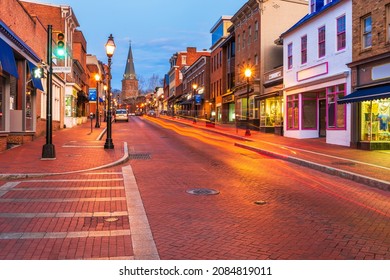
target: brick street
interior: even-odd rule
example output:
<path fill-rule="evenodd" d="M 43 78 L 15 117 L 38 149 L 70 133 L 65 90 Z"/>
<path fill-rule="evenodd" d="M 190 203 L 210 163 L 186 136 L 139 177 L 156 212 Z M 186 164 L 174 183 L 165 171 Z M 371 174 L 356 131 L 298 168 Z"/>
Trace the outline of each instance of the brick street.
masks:
<path fill-rule="evenodd" d="M 234 145 L 238 140 L 181 124 L 156 119 L 132 117 L 129 123 L 113 124 L 115 149 L 112 153 L 102 150 L 103 143 L 94 139 L 98 131 L 88 135 L 86 126 L 79 128 L 79 139 L 71 140 L 64 135 L 58 150 L 66 149 L 71 156 L 64 156 L 64 162 L 74 162 L 83 172 L 30 178 L 8 179 L 0 183 L 0 259 L 161 259 L 165 260 L 182 259 L 189 260 L 228 259 L 303 259 L 390 259 L 390 193 L 269 156 L 260 154 Z M 126 151 L 125 146 L 128 150 L 129 161 L 96 170 L 91 162 L 94 153 L 119 160 Z M 53 170 L 59 173 L 69 171 L 58 159 L 49 163 L 43 162 L 47 172 Z M 195 195 L 188 192 L 199 189 L 205 193 Z M 85 159 L 82 154 L 85 149 L 90 156 Z M 209 194 L 214 189 L 218 194 Z M 20 153 L 16 147 L 14 153 Z"/>

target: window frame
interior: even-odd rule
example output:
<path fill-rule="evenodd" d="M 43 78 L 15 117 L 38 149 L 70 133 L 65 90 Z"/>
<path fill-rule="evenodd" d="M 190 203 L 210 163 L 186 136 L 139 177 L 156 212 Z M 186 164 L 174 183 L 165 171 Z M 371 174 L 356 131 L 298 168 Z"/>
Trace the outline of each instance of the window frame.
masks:
<path fill-rule="evenodd" d="M 361 39 L 362 45 L 362 49 L 370 49 L 372 46 L 372 18 L 371 14 L 364 16 L 361 21 L 362 35 Z M 366 20 L 369 19 L 370 19 L 370 30 L 366 30 Z M 370 42 L 370 45 L 366 45 L 367 40 L 365 39 L 369 38 Z"/>
<path fill-rule="evenodd" d="M 336 47 L 337 51 L 341 51 L 346 49 L 346 15 L 344 14 L 336 19 Z M 344 29 L 340 30 L 340 22 L 341 20 L 342 25 L 341 27 Z"/>
<path fill-rule="evenodd" d="M 301 37 L 301 63 L 302 65 L 307 63 L 307 35 L 305 35 Z"/>
<path fill-rule="evenodd" d="M 322 58 L 326 56 L 326 29 L 325 25 L 318 28 L 318 58 Z"/>
<path fill-rule="evenodd" d="M 300 111 L 300 107 L 299 94 L 295 94 L 291 95 L 288 95 L 286 99 L 287 99 L 286 104 L 286 115 L 287 113 L 286 120 L 287 121 L 286 128 L 288 130 L 299 130 L 300 126 L 300 115 L 299 117 Z M 293 108 L 290 110 L 292 110 L 291 119 L 289 113 L 289 108 Z M 298 117 L 296 120 L 296 115 L 298 115 Z"/>
<path fill-rule="evenodd" d="M 327 130 L 346 130 L 347 125 L 346 124 L 346 104 L 338 104 L 337 102 L 338 100 L 346 95 L 346 91 L 347 85 L 345 84 L 338 84 L 340 85 L 331 86 L 326 88 L 326 121 L 326 126 Z M 339 127 L 338 120 L 339 120 L 338 116 L 340 108 L 342 109 L 343 118 L 342 122 L 344 123 L 340 126 Z M 332 104 L 334 105 L 333 115 L 331 115 L 330 105 Z M 340 88 L 342 85 L 343 89 L 341 91 Z M 332 116 L 333 123 L 331 123 L 331 118 Z M 330 101 L 330 100 L 332 96 L 332 101 Z"/>
<path fill-rule="evenodd" d="M 292 69 L 293 67 L 293 44 L 292 42 L 288 44 L 287 49 L 287 67 L 288 69 Z"/>

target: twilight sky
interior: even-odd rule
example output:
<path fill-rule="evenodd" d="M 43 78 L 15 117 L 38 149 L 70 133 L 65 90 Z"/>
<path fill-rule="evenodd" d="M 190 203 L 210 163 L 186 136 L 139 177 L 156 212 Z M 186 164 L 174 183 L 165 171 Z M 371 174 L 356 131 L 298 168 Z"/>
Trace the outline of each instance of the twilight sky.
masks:
<path fill-rule="evenodd" d="M 210 30 L 222 15 L 233 15 L 248 0 L 139 0 L 112 0 L 108 1 L 96 0 L 36 0 L 36 2 L 68 5 L 72 7 L 80 25 L 78 29 L 82 31 L 87 41 L 87 52 L 97 56 L 99 60 L 107 64 L 107 58 L 104 47 L 109 35 L 113 34 L 117 48 L 112 59 L 112 89 L 121 89 L 121 82 L 125 69 L 129 43 L 131 41 L 136 74 L 142 77 L 147 81 L 154 73 L 161 78 L 167 73 L 170 67 L 169 60 L 172 55 L 179 51 L 185 51 L 188 46 L 195 47 L 199 50 L 211 48 L 211 37 Z"/>

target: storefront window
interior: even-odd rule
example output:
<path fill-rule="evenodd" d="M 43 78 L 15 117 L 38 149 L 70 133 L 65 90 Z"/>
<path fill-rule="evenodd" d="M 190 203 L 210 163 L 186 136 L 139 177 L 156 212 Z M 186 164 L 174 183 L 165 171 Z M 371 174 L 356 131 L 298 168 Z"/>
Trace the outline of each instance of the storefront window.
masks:
<path fill-rule="evenodd" d="M 68 117 L 73 117 L 73 113 L 72 109 L 73 105 L 72 107 L 73 100 L 73 96 L 66 96 L 65 103 L 65 116 Z"/>
<path fill-rule="evenodd" d="M 305 94 L 302 94 L 302 103 L 303 103 L 302 107 L 303 121 L 302 120 L 303 129 L 316 129 L 317 125 L 317 94 L 313 93 L 309 93 Z"/>
<path fill-rule="evenodd" d="M 338 100 L 345 96 L 345 85 L 343 84 L 341 85 L 333 86 L 327 88 L 327 96 L 328 114 L 327 112 L 328 119 L 327 126 L 328 124 L 328 129 L 345 129 L 345 127 L 346 109 L 344 104 L 337 104 L 337 100 Z"/>
<path fill-rule="evenodd" d="M 383 141 L 390 142 L 390 99 L 381 99 L 383 100 L 362 102 L 361 105 L 361 121 L 362 119 L 361 128 L 361 141 Z"/>
<path fill-rule="evenodd" d="M 287 96 L 287 128 L 292 130 L 293 129 L 299 129 L 299 95 L 297 94 L 295 95 L 293 95 Z"/>
<path fill-rule="evenodd" d="M 282 97 L 277 96 L 279 97 L 274 97 L 263 100 L 260 101 L 260 127 L 272 126 L 278 126 L 282 125 L 283 120 L 283 116 L 282 107 L 283 109 Z"/>

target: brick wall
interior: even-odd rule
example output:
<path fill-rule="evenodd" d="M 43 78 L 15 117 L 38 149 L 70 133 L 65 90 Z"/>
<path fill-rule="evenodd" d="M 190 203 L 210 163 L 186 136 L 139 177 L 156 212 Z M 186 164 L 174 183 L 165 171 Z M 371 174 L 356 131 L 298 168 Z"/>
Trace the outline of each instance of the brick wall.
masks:
<path fill-rule="evenodd" d="M 385 6 L 390 4 L 390 0 L 353 0 L 353 60 L 358 60 L 363 59 L 380 54 L 385 53 L 390 51 L 390 43 L 386 39 L 386 11 Z M 372 20 L 372 47 L 367 50 L 362 50 L 362 41 L 361 35 L 362 33 L 361 18 L 371 14 Z"/>
<path fill-rule="evenodd" d="M 46 44 L 42 43 L 47 41 L 47 34 L 46 29 L 40 20 L 33 16 L 29 15 L 19 1 L 13 0 L 5 0 L 1 2 L 0 17 L 3 22 L 13 30 L 25 43 L 29 45 L 38 56 L 46 61 Z"/>

